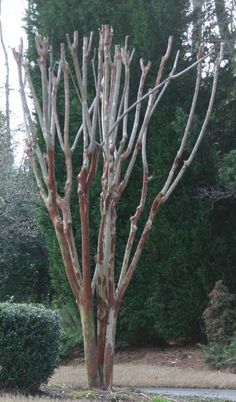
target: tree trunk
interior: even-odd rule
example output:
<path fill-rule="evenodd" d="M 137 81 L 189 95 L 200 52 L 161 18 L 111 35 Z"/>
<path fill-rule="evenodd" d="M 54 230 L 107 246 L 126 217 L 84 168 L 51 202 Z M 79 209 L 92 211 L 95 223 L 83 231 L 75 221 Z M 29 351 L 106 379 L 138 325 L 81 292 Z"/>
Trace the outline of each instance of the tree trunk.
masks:
<path fill-rule="evenodd" d="M 88 387 L 92 388 L 96 388 L 101 386 L 99 379 L 98 372 L 98 366 L 96 344 L 95 327 L 94 318 L 93 305 L 88 300 L 84 300 L 80 305 L 80 312 L 83 332 L 84 348 L 85 362 L 87 374 Z"/>
<path fill-rule="evenodd" d="M 97 331 L 97 340 L 95 334 L 95 327 L 93 310 L 84 305 L 80 306 L 80 310 L 83 332 L 84 346 L 85 364 L 87 372 L 88 386 L 92 388 L 96 388 L 98 387 L 106 389 L 112 387 L 113 377 L 113 362 L 115 342 L 116 330 L 118 311 L 116 307 L 112 306 L 109 311 L 108 315 L 104 316 L 103 320 L 98 320 L 97 323 L 98 326 Z"/>
<path fill-rule="evenodd" d="M 102 385 L 105 386 L 104 379 L 103 371 L 104 369 L 104 358 L 105 348 L 106 336 L 107 322 L 108 318 L 107 315 L 107 311 L 104 310 L 103 305 L 104 304 L 102 300 L 98 300 L 97 317 L 97 345 L 98 367 L 98 372 L 100 384 L 104 384 Z"/>
<path fill-rule="evenodd" d="M 115 344 L 116 330 L 117 323 L 118 309 L 114 307 L 111 307 L 109 311 L 106 332 L 106 337 L 104 355 L 104 370 L 103 368 L 104 383 L 106 388 L 112 388 L 113 382 L 113 361 Z"/>
<path fill-rule="evenodd" d="M 193 55 L 197 53 L 202 41 L 202 31 L 203 15 L 203 11 L 202 9 L 204 1 L 202 0 L 192 0 L 193 14 L 193 18 L 192 37 L 192 53 Z"/>

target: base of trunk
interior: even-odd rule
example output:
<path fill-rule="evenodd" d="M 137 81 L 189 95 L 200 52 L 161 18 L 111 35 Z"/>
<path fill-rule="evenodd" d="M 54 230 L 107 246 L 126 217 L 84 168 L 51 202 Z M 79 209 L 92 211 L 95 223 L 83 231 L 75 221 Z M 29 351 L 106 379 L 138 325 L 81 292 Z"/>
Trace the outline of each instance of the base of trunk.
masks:
<path fill-rule="evenodd" d="M 117 317 L 117 310 L 113 307 L 111 307 L 107 316 L 103 323 L 104 324 L 100 330 L 99 336 L 96 340 L 93 308 L 88 308 L 88 306 L 80 305 L 80 311 L 82 324 L 84 344 L 84 349 L 85 363 L 87 374 L 88 387 L 93 388 L 108 389 L 112 388 L 113 382 L 113 360 L 115 344 Z"/>

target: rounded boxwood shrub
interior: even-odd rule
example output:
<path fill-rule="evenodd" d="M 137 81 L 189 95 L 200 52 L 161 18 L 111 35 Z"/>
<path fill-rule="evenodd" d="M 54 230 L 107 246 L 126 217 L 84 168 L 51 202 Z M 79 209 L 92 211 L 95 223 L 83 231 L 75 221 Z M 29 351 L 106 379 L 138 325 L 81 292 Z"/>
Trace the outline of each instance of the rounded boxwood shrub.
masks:
<path fill-rule="evenodd" d="M 41 305 L 20 304 L 8 303 L 0 303 L 0 388 L 5 389 L 12 389 L 35 390 L 43 383 L 46 383 L 48 379 L 53 373 L 54 369 L 58 366 L 59 361 L 61 326 L 61 319 L 57 312 L 47 309 Z"/>

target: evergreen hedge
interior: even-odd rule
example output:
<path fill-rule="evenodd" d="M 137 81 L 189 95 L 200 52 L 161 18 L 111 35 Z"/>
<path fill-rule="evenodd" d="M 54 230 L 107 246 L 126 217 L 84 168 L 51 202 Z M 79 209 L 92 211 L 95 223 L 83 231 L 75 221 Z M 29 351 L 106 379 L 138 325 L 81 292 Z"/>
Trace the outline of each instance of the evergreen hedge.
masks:
<path fill-rule="evenodd" d="M 46 383 L 48 379 L 53 373 L 54 369 L 58 366 L 59 359 L 61 328 L 61 320 L 58 314 L 54 311 L 47 309 L 41 305 L 6 303 L 0 303 L 0 389 L 18 389 L 30 391 L 35 390 L 43 383 Z"/>

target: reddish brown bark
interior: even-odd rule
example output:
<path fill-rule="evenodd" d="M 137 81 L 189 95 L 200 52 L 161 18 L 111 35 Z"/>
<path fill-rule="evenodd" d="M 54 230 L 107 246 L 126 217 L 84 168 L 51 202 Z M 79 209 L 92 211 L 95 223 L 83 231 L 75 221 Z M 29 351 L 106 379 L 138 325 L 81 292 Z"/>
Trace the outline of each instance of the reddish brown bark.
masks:
<path fill-rule="evenodd" d="M 101 385 L 98 373 L 98 365 L 96 345 L 95 325 L 93 304 L 91 299 L 88 298 L 86 292 L 83 291 L 78 302 L 79 305 L 83 332 L 84 347 L 85 363 L 87 374 L 87 378 L 89 387 L 96 388 L 101 386 Z"/>

